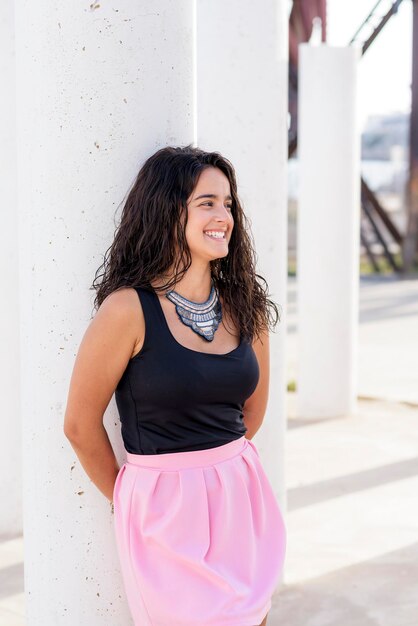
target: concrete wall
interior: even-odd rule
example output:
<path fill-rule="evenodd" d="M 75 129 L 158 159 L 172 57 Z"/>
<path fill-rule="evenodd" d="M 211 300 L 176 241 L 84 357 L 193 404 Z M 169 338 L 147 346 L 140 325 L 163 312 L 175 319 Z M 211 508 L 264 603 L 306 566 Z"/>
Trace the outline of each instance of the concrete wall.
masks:
<path fill-rule="evenodd" d="M 25 558 L 25 578 L 28 626 L 130 624 L 118 563 L 109 503 L 86 475 L 63 432 L 63 413 L 76 350 L 91 317 L 94 292 L 88 288 L 114 235 L 113 215 L 144 159 L 164 144 L 193 142 L 193 0 L 151 3 L 144 1 L 121 5 L 21 1 L 16 7 L 18 92 L 19 203 L 22 319 L 21 324 L 22 386 Z M 113 400 L 105 415 L 105 423 L 121 461 L 123 455 L 118 418 Z"/>
<path fill-rule="evenodd" d="M 2 407 L 0 413 L 0 428 L 3 435 L 0 439 L 0 494 L 2 494 L 2 505 L 0 509 L 0 535 L 12 536 L 22 533 L 21 450 L 21 428 L 19 416 L 20 385 L 19 378 L 20 355 L 19 350 L 19 285 L 17 214 L 16 200 L 17 196 L 16 145 L 15 51 L 14 18 L 14 6 L 12 0 L 4 0 L 0 6 L 0 74 L 2 78 L 2 92 L 0 100 L 0 201 L 1 205 L 0 252 L 2 275 L 0 307 L 0 390 Z"/>
<path fill-rule="evenodd" d="M 357 354 L 360 212 L 360 133 L 358 121 L 357 77 L 358 48 L 353 47 L 312 46 L 301 43 L 300 48 L 298 156 L 299 160 L 299 194 L 297 240 L 298 251 L 297 272 L 298 294 L 298 345 L 297 412 L 301 417 L 323 417 L 349 414 L 355 411 L 357 390 Z"/>

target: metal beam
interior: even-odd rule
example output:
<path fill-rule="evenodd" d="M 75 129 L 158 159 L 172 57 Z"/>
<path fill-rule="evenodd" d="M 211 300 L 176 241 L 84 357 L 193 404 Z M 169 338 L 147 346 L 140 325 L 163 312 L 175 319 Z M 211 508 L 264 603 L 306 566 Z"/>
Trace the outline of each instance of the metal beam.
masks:
<path fill-rule="evenodd" d="M 411 270 L 414 264 L 418 262 L 418 170 L 418 0 L 411 0 L 413 8 L 412 31 L 412 70 L 411 93 L 410 137 L 410 151 L 409 160 L 410 172 L 407 196 L 408 224 L 402 252 L 403 256 L 403 264 L 406 271 Z"/>

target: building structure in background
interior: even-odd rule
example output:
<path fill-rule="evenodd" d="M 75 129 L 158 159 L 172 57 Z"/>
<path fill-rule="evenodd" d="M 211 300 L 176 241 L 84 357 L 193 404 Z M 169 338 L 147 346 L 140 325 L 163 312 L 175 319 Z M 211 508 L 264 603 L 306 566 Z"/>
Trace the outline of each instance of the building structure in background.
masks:
<path fill-rule="evenodd" d="M 386 143 L 399 182 L 403 180 L 405 189 L 397 195 L 402 204 L 401 210 L 397 207 L 395 216 L 391 199 L 388 204 L 382 201 L 382 197 L 370 183 L 366 170 L 362 167 L 361 182 L 361 213 L 360 230 L 361 244 L 360 253 L 367 258 L 374 272 L 380 272 L 382 268 L 382 258 L 391 270 L 398 273 L 406 272 L 418 265 L 418 81 L 418 0 L 411 0 L 413 4 L 413 47 L 411 116 L 408 121 L 409 132 L 408 137 L 409 146 L 405 147 L 410 160 L 404 179 L 405 170 L 401 163 L 406 154 L 397 148 L 399 144 L 397 139 L 392 150 L 388 142 L 390 136 L 385 130 L 381 141 Z M 289 17 L 289 146 L 288 154 L 289 159 L 297 153 L 298 52 L 298 43 L 310 41 L 313 36 L 313 28 L 316 19 L 320 21 L 321 40 L 324 44 L 327 39 L 326 24 L 326 0 L 294 0 Z M 379 0 L 374 5 L 348 43 L 360 47 L 363 56 L 398 9 L 403 0 Z M 289 244 L 295 231 L 291 224 L 294 210 L 290 201 Z M 405 124 L 398 129 L 403 135 L 402 143 L 405 136 Z M 363 151 L 370 137 L 365 137 L 362 145 Z M 290 270 L 294 263 L 290 260 Z"/>

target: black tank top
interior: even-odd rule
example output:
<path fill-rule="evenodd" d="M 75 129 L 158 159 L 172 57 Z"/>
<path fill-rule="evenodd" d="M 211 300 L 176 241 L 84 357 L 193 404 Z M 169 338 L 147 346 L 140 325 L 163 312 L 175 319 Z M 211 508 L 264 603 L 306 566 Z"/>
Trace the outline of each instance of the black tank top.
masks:
<path fill-rule="evenodd" d="M 256 388 L 259 378 L 259 367 L 255 353 L 250 343 L 241 336 L 239 346 L 226 354 L 208 354 L 189 349 L 177 342 L 170 330 L 157 294 L 151 286 L 135 288 L 140 299 L 145 319 L 145 336 L 142 348 L 129 362 L 115 390 L 115 398 L 121 422 L 121 433 L 125 448 L 128 452 L 136 454 L 155 454 L 205 449 L 223 445 L 244 435 L 247 429 L 243 421 L 243 404 Z"/>

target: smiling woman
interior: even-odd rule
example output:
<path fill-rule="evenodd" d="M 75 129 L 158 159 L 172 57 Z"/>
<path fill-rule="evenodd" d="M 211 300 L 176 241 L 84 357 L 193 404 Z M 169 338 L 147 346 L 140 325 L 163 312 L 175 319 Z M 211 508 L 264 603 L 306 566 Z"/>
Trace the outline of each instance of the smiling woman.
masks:
<path fill-rule="evenodd" d="M 201 243 L 201 236 L 215 244 L 218 255 L 223 256 L 228 254 L 228 245 L 234 226 L 234 219 L 232 213 L 232 207 L 230 191 L 230 184 L 228 178 L 219 168 L 209 167 L 203 170 L 199 177 L 196 187 L 188 200 L 188 220 L 185 232 L 190 251 L 194 250 L 195 256 L 199 258 L 198 248 Z M 210 256 L 204 256 L 206 269 L 213 257 L 213 252 Z M 198 193 L 206 189 L 215 189 L 219 193 Z M 196 246 L 194 239 L 196 235 Z"/>
<path fill-rule="evenodd" d="M 257 274 L 246 219 L 238 197 L 233 166 L 219 154 L 188 146 L 163 148 L 145 162 L 127 198 L 119 226 L 97 290 L 96 302 L 98 309 L 83 338 L 72 375 L 65 419 L 65 432 L 92 480 L 114 504 L 115 537 L 129 606 L 136 626 L 192 626 L 263 626 L 283 567 L 286 543 L 284 520 L 254 443 L 250 441 L 262 423 L 268 401 L 270 308 L 278 315 L 276 304 L 268 299 Z M 127 459 L 119 469 L 103 424 L 103 414 L 114 392 Z"/>

